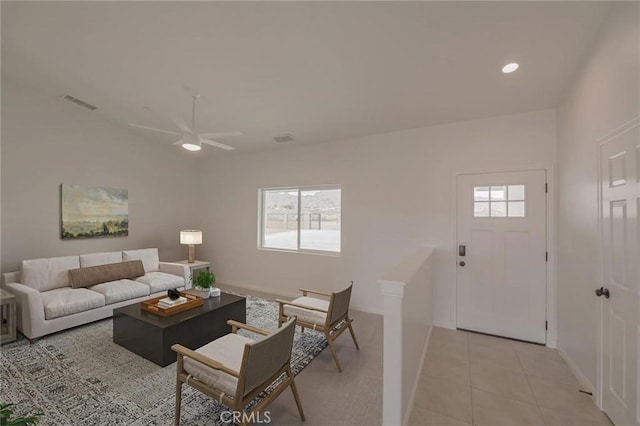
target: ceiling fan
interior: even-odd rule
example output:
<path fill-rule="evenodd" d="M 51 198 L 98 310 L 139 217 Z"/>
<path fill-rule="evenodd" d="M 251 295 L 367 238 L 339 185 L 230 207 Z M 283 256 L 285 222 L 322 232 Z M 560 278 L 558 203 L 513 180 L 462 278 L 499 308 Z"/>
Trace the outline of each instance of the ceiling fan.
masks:
<path fill-rule="evenodd" d="M 134 123 L 129 123 L 130 126 L 143 129 L 174 135 L 181 136 L 181 139 L 174 143 L 174 145 L 180 145 L 185 149 L 191 151 L 200 151 L 203 143 L 208 145 L 227 150 L 232 150 L 236 148 L 213 140 L 213 138 L 219 138 L 237 136 L 242 136 L 241 132 L 234 131 L 228 132 L 206 133 L 198 133 L 195 128 L 195 116 L 196 102 L 200 95 L 196 93 L 192 95 L 193 100 L 192 105 L 192 117 L 191 126 L 187 125 L 180 120 L 174 117 L 168 116 L 180 131 L 175 131 L 162 129 Z M 144 107 L 149 109 L 149 107 Z"/>

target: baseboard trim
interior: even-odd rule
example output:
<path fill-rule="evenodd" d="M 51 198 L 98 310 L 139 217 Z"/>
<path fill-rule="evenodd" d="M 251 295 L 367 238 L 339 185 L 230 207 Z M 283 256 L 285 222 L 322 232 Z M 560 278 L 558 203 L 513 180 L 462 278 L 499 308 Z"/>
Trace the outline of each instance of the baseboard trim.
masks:
<path fill-rule="evenodd" d="M 456 327 L 455 323 L 448 321 L 436 321 L 438 320 L 434 321 L 433 326 L 435 326 L 443 328 L 455 330 L 457 328 Z"/>
<path fill-rule="evenodd" d="M 281 290 L 268 287 L 261 287 L 231 280 L 221 279 L 219 282 L 220 285 L 225 285 L 235 287 L 244 290 L 253 291 L 272 294 L 280 298 L 289 299 L 295 299 L 302 295 L 298 292 L 284 292 Z M 355 305 L 351 305 L 351 310 L 355 310 L 361 312 L 379 315 L 383 315 L 382 311 L 378 309 L 359 306 Z"/>
<path fill-rule="evenodd" d="M 251 285 L 241 282 L 230 280 L 220 280 L 220 284 L 235 287 L 240 289 L 272 294 L 278 297 L 287 298 L 291 298 L 291 299 L 299 297 L 301 295 L 298 293 L 290 292 L 283 292 L 282 290 L 276 289 L 269 287 L 263 287 Z"/>
<path fill-rule="evenodd" d="M 416 376 L 409 399 L 407 407 L 407 410 L 404 414 L 404 419 L 402 423 L 403 426 L 407 426 L 414 406 L 416 395 L 418 388 L 421 375 L 423 369 L 427 351 L 430 340 L 431 334 L 434 326 L 430 326 L 428 332 L 426 341 L 423 349 L 421 358 L 420 362 Z"/>
<path fill-rule="evenodd" d="M 549 334 L 547 334 L 548 339 L 546 343 L 546 346 L 553 349 L 557 349 L 557 342 L 555 338 L 549 338 Z"/>
<path fill-rule="evenodd" d="M 350 310 L 353 310 L 371 314 L 381 315 L 381 317 L 384 313 L 380 310 L 370 308 L 366 308 L 361 306 L 353 305 L 351 305 Z"/>
<path fill-rule="evenodd" d="M 559 348 L 557 350 L 561 358 L 566 362 L 570 369 L 576 377 L 581 387 L 593 394 L 592 398 L 597 407 L 595 391 L 595 386 L 591 383 L 577 366 L 573 360 L 565 351 Z"/>

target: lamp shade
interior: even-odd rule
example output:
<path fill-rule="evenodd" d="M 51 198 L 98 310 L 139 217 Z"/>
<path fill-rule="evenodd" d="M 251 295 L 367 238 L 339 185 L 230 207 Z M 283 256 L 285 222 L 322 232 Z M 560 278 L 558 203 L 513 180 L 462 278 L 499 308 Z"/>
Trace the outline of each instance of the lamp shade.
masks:
<path fill-rule="evenodd" d="M 198 230 L 181 230 L 180 233 L 180 244 L 202 244 L 202 231 Z"/>

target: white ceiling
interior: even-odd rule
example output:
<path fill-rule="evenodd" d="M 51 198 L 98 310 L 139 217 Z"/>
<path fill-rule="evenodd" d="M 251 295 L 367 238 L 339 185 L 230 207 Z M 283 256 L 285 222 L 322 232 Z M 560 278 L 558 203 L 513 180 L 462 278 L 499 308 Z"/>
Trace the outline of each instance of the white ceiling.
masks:
<path fill-rule="evenodd" d="M 198 107 L 197 128 L 202 131 L 241 130 L 245 136 L 219 140 L 237 147 L 239 152 L 280 146 L 271 137 L 291 132 L 301 145 L 437 124 L 556 107 L 576 76 L 608 10 L 606 2 L 142 2 L 2 2 L 2 74 L 55 96 L 69 94 L 99 107 L 94 113 L 125 125 L 130 121 L 172 129 L 172 123 L 140 108 L 144 105 L 189 119 L 191 99 L 183 86 L 197 87 L 204 96 Z M 177 138 L 132 128 L 133 132 L 166 144 Z M 521 63 L 520 71 L 506 76 L 499 71 L 504 64 L 513 61 Z M 227 153 L 206 147 L 220 156 Z"/>

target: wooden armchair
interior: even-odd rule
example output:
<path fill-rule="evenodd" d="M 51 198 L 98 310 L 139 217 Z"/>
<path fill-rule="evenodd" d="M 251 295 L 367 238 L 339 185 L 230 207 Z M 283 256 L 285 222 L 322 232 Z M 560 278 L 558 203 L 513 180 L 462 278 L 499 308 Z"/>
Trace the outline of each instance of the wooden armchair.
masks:
<path fill-rule="evenodd" d="M 360 350 L 352 326 L 353 319 L 349 317 L 348 312 L 353 282 L 345 289 L 335 293 L 329 293 L 305 289 L 299 289 L 304 296 L 291 301 L 277 300 L 279 304 L 279 325 L 285 322 L 290 318 L 295 317 L 297 325 L 301 326 L 303 332 L 305 327 L 320 331 L 325 334 L 335 362 L 339 372 L 343 371 L 334 346 L 334 341 L 347 329 L 349 330 L 357 350 Z M 315 297 L 308 297 L 309 293 L 315 295 L 324 296 L 330 300 L 325 300 Z"/>
<path fill-rule="evenodd" d="M 182 385 L 186 384 L 214 398 L 221 403 L 242 414 L 241 421 L 243 425 L 256 414 L 261 411 L 290 385 L 301 419 L 305 420 L 302 406 L 290 367 L 290 361 L 296 322 L 293 318 L 272 334 L 263 330 L 231 320 L 227 322 L 232 328 L 232 332 L 194 351 L 178 344 L 171 346 L 177 354 L 177 369 L 175 425 L 179 425 L 181 404 Z M 245 406 L 280 377 L 284 372 L 285 378 L 248 413 L 242 412 Z M 239 328 L 266 336 L 255 341 L 236 333 Z"/>

